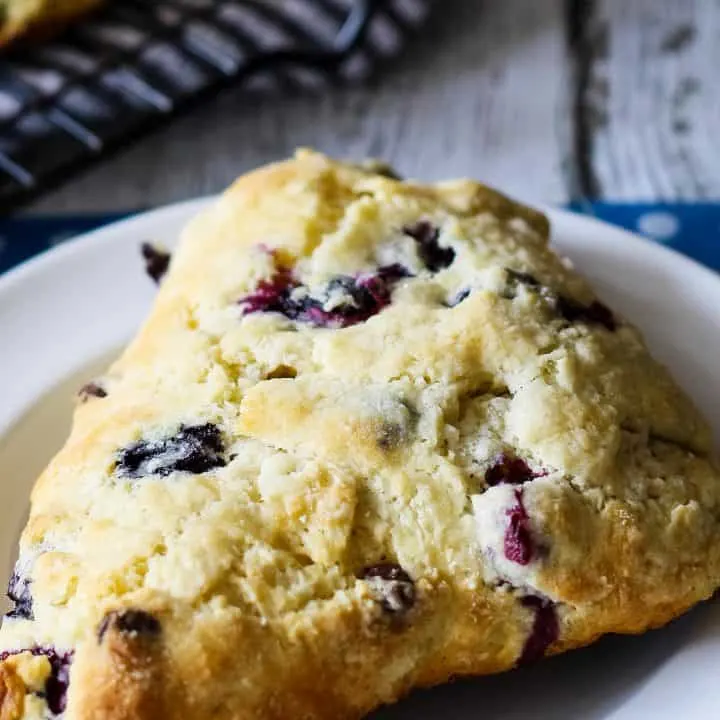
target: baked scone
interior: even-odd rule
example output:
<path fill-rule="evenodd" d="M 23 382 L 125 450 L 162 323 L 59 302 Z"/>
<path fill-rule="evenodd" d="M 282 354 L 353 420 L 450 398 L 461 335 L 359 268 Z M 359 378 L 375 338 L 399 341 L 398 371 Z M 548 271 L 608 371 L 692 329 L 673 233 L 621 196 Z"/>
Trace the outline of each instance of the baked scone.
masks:
<path fill-rule="evenodd" d="M 83 391 L 70 439 L 37 483 L 9 593 L 15 604 L 0 630 L 0 718 L 14 720 L 62 715 L 69 720 L 264 720 L 357 718 L 417 687 L 459 675 L 494 673 L 591 642 L 604 633 L 637 633 L 662 624 L 711 595 L 720 582 L 720 477 L 710 458 L 710 434 L 703 420 L 663 367 L 651 358 L 637 330 L 602 303 L 575 272 L 549 249 L 546 217 L 469 180 L 428 186 L 405 182 L 302 151 L 294 159 L 250 173 L 191 223 L 161 285 L 154 311 L 119 361 Z"/>
<path fill-rule="evenodd" d="M 68 21 L 89 11 L 99 4 L 104 0 L 0 0 L 0 46 L 23 35 L 37 33 L 52 33 L 54 29 L 58 29 L 65 25 Z"/>

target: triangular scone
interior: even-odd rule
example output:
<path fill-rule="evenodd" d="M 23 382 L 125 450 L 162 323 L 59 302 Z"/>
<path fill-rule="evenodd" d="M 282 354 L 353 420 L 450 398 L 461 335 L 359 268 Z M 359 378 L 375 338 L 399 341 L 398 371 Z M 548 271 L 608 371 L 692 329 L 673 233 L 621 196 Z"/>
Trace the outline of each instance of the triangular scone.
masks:
<path fill-rule="evenodd" d="M 637 633 L 666 622 L 713 592 L 720 582 L 720 476 L 709 460 L 710 435 L 701 417 L 662 367 L 651 359 L 637 331 L 595 297 L 583 280 L 549 249 L 546 218 L 468 180 L 429 186 L 404 182 L 303 151 L 294 159 L 244 177 L 187 228 L 150 318 L 120 360 L 84 392 L 70 439 L 36 486 L 11 590 L 17 606 L 1 630 L 2 718 L 43 718 L 47 707 L 71 720 L 264 720 L 356 718 L 418 686 L 439 683 L 455 675 L 494 673 L 590 642 L 605 632 Z"/>

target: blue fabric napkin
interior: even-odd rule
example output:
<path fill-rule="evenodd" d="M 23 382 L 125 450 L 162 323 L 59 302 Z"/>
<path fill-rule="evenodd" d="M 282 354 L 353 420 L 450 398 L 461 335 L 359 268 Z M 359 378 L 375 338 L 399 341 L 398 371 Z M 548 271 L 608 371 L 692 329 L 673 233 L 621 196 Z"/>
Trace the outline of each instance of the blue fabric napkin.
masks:
<path fill-rule="evenodd" d="M 50 215 L 9 218 L 0 218 L 0 274 L 29 259 L 34 256 L 74 237 L 125 217 L 131 213 L 114 213 L 108 214 L 74 215 Z"/>
<path fill-rule="evenodd" d="M 569 206 L 574 211 L 590 215 L 639 233 L 689 256 L 713 269 L 720 271 L 720 203 L 626 204 L 601 202 L 597 203 L 574 203 Z M 0 274 L 39 253 L 75 236 L 127 216 L 129 212 L 113 214 L 34 216 L 0 219 Z"/>
<path fill-rule="evenodd" d="M 715 270 L 720 272 L 720 203 L 685 203 L 655 204 L 651 203 L 633 204 L 600 202 L 591 204 L 585 203 L 572 203 L 568 209 L 593 216 L 637 233 L 676 250 Z"/>

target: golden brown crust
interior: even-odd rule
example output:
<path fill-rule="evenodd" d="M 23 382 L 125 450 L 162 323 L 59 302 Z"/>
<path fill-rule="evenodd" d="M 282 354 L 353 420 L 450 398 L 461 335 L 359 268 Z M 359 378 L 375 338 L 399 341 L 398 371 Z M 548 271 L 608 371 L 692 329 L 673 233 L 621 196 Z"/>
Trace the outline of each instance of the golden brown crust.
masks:
<path fill-rule="evenodd" d="M 12 667 L 6 663 L 0 669 L 0 720 L 21 720 L 24 711 L 25 685 Z"/>
<path fill-rule="evenodd" d="M 37 483 L 17 574 L 31 580 L 35 618 L 4 624 L 0 646 L 12 651 L 42 646 L 74 651 L 66 720 L 255 720 L 357 718 L 417 686 L 437 684 L 455 676 L 501 672 L 523 662 L 584 645 L 607 632 L 637 633 L 664 623 L 711 594 L 720 581 L 720 481 L 709 452 L 709 430 L 688 399 L 650 356 L 634 328 L 599 304 L 588 285 L 549 250 L 545 217 L 469 180 L 430 186 L 395 181 L 309 153 L 245 176 L 188 227 L 148 322 L 101 382 L 108 393 L 79 405 L 70 440 Z M 26 653 L 13 656 L 28 682 L 45 683 L 49 663 L 30 672 Z M 285 298 L 262 311 L 248 311 L 248 297 L 264 303 L 273 292 Z M 363 301 L 373 312 L 351 315 Z"/>

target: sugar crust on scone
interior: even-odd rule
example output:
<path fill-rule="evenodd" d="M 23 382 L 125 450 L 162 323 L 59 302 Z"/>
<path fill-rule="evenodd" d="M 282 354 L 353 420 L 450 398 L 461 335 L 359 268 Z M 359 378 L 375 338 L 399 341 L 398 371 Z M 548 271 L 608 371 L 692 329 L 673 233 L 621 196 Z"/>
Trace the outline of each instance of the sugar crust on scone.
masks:
<path fill-rule="evenodd" d="M 255 720 L 357 718 L 419 686 L 436 684 L 458 675 L 493 673 L 592 642 L 605 632 L 637 633 L 662 624 L 713 593 L 720 582 L 718 528 L 720 477 L 710 457 L 710 431 L 692 404 L 648 352 L 638 331 L 599 300 L 579 276 L 549 248 L 546 217 L 470 180 L 427 185 L 404 182 L 303 150 L 292 160 L 263 168 L 242 178 L 186 228 L 148 320 L 117 363 L 82 392 L 70 438 L 37 483 L 10 590 L 16 606 L 0 631 L 0 717 L 15 720 L 46 717 L 48 708 L 70 720 Z"/>

